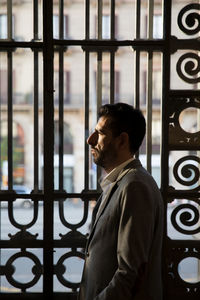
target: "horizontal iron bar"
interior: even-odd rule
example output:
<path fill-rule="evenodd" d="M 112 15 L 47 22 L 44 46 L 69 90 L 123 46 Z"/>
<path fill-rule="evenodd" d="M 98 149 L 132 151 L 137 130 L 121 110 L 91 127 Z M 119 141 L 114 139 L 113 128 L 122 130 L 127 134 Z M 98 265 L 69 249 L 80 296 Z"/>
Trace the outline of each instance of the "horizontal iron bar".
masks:
<path fill-rule="evenodd" d="M 74 193 L 60 192 L 55 191 L 53 195 L 55 200 L 58 201 L 63 199 L 72 198 L 78 198 L 83 200 L 92 200 L 96 199 L 100 196 L 100 192 L 92 191 L 78 193 Z M 42 191 L 38 193 L 33 193 L 33 192 L 29 194 L 19 194 L 14 191 L 0 191 L 0 201 L 14 200 L 16 198 L 20 198 L 36 200 L 43 200 L 44 196 L 44 194 Z"/>
<path fill-rule="evenodd" d="M 196 97 L 200 98 L 200 89 L 195 89 L 197 90 L 173 90 L 169 91 L 169 96 L 176 97 L 186 98 L 187 97 L 191 98 L 192 97 Z"/>
<path fill-rule="evenodd" d="M 110 46 L 111 47 L 119 47 L 130 46 L 134 48 L 138 48 L 142 50 L 153 50 L 157 51 L 166 48 L 166 40 L 162 39 L 145 39 L 123 40 L 98 40 L 94 39 L 74 40 L 60 40 L 54 39 L 53 42 L 54 46 L 80 46 L 85 47 L 83 46 L 92 47 L 107 47 L 108 50 Z M 167 48 L 170 47 L 171 49 L 171 53 L 175 52 L 182 49 L 188 49 L 199 50 L 200 46 L 200 39 L 178 39 L 172 35 L 171 38 L 167 43 Z M 0 40 L 0 50 L 6 50 L 9 48 L 21 48 L 42 49 L 43 47 L 43 41 L 31 41 L 29 42 L 9 40 Z"/>
<path fill-rule="evenodd" d="M 25 293 L 8 293 L 9 291 L 5 292 L 6 293 L 1 292 L 1 299 L 4 300 L 4 299 L 7 300 L 27 300 L 27 299 L 34 300 L 44 300 L 44 294 L 42 293 L 29 293 L 31 292 Z M 54 299 L 61 300 L 77 300 L 77 293 L 69 292 L 67 292 L 63 293 L 55 292 L 53 294 Z"/>
<path fill-rule="evenodd" d="M 44 240 L 35 240 L 26 239 L 22 240 L 0 240 L 0 248 L 5 249 L 18 249 L 25 248 L 23 249 L 39 248 L 43 249 L 44 247 Z M 86 238 L 74 238 L 70 237 L 70 238 L 62 240 L 54 240 L 53 243 L 54 244 L 53 247 L 56 248 L 84 248 L 86 244 Z"/>

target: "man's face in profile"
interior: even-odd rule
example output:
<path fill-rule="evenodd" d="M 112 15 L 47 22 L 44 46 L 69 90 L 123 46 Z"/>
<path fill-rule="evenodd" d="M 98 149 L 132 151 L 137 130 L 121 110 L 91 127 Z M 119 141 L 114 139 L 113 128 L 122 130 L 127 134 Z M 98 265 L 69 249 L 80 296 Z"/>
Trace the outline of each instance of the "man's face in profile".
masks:
<path fill-rule="evenodd" d="M 119 149 L 118 146 L 118 137 L 113 137 L 112 131 L 109 127 L 110 120 L 109 117 L 106 117 L 102 116 L 98 121 L 98 122 L 93 133 L 88 138 L 87 142 L 91 147 L 91 152 L 95 163 L 100 166 L 104 168 L 105 170 L 109 172 L 111 167 L 115 161 L 118 156 Z"/>

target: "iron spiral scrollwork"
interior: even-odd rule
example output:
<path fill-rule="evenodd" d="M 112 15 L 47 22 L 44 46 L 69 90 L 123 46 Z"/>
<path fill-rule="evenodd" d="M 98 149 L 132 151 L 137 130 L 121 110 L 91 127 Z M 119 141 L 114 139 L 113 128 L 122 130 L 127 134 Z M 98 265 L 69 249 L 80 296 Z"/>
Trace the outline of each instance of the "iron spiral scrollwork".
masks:
<path fill-rule="evenodd" d="M 178 160 L 174 166 L 173 170 L 174 176 L 178 183 L 179 183 L 185 186 L 189 187 L 193 190 L 199 190 L 200 188 L 199 184 L 200 176 L 200 171 L 199 167 L 200 163 L 200 158 L 196 156 L 190 155 L 188 156 L 182 157 L 182 158 Z M 181 178 L 179 174 L 180 174 L 184 177 Z M 190 161 L 190 163 L 186 163 L 185 165 L 185 162 L 187 162 Z"/>
<path fill-rule="evenodd" d="M 180 12 L 178 16 L 178 25 L 181 30 L 186 34 L 188 35 L 192 35 L 197 34 L 200 30 L 200 13 L 199 15 L 200 8 L 200 4 L 196 3 L 191 4 L 187 5 L 186 5 Z M 198 12 L 194 12 L 194 10 L 197 11 Z M 184 21 L 185 19 L 185 23 L 184 25 Z M 189 13 L 189 14 L 186 13 L 190 12 Z M 190 11 L 192 11 L 193 9 L 193 12 Z"/>
<path fill-rule="evenodd" d="M 177 231 L 183 234 L 189 235 L 196 234 L 200 232 L 200 228 L 199 224 L 200 218 L 199 208 L 194 205 L 187 203 L 186 204 L 182 204 L 176 207 L 173 211 L 171 215 L 171 220 L 172 224 Z"/>
<path fill-rule="evenodd" d="M 196 53 L 190 52 L 181 56 L 178 61 L 176 67 L 177 72 L 180 78 L 184 81 L 188 83 L 193 84 L 200 82 L 200 74 L 199 76 L 200 68 L 200 58 Z"/>

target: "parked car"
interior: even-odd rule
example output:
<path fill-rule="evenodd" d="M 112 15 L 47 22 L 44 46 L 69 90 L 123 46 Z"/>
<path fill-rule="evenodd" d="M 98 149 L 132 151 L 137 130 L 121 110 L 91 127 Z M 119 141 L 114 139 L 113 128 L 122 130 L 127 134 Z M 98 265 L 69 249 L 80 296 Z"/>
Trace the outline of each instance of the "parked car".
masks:
<path fill-rule="evenodd" d="M 17 207 L 28 208 L 32 207 L 33 203 L 31 200 L 32 199 L 24 198 L 17 198 L 14 202 L 14 207 Z M 14 184 L 13 189 L 17 194 L 30 194 L 31 190 L 26 186 L 22 185 L 15 185 Z M 7 201 L 3 201 L 2 203 L 1 201 L 1 207 L 7 207 Z M 4 187 L 2 190 L 6 190 L 8 189 Z"/>

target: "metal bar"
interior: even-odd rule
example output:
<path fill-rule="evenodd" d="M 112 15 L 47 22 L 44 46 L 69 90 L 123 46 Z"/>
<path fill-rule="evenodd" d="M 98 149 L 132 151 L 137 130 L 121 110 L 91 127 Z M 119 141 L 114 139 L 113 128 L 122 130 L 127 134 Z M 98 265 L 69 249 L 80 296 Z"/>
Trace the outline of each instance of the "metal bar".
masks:
<path fill-rule="evenodd" d="M 38 51 L 36 50 L 34 50 L 34 191 L 38 191 L 39 189 L 39 149 L 38 145 L 39 141 L 39 120 L 38 116 L 39 108 L 39 68 L 38 55 Z"/>
<path fill-rule="evenodd" d="M 153 24 L 154 8 L 154 0 L 149 0 L 148 3 L 148 37 L 149 39 L 153 39 Z"/>
<path fill-rule="evenodd" d="M 163 50 L 165 46 L 165 41 L 156 39 L 152 40 L 117 40 L 94 40 L 90 39 L 89 41 L 87 40 L 62 40 L 54 39 L 53 43 L 56 47 L 56 45 L 71 46 L 83 46 L 92 47 L 97 49 L 97 47 L 105 47 L 105 51 L 110 49 L 114 47 L 120 47 L 133 46 L 131 47 L 147 50 L 147 48 L 152 49 L 155 51 L 161 51 Z M 43 42 L 27 42 L 9 41 L 5 41 L 1 40 L 0 43 L 1 51 L 2 51 L 8 48 L 37 48 L 42 49 L 43 45 Z M 191 41 L 193 46 L 196 49 L 200 48 L 199 47 L 199 41 L 189 40 L 188 43 L 188 48 L 190 43 L 189 41 Z M 169 45 L 169 49 L 173 49 L 173 45 Z M 185 49 L 183 44 L 180 48 L 181 49 Z"/>
<path fill-rule="evenodd" d="M 44 111 L 43 109 L 44 117 L 44 230 L 43 234 L 44 238 L 44 249 L 43 258 L 44 270 L 43 283 L 44 299 L 52 299 L 53 297 L 53 226 L 53 202 L 54 180 L 54 167 L 53 163 L 54 151 L 54 117 L 53 94 L 53 0 L 49 0 L 47 1 L 43 1 L 43 34 L 44 46 L 43 50 L 44 72 L 43 84 L 44 94 Z"/>
<path fill-rule="evenodd" d="M 99 51 L 97 54 L 97 110 L 98 112 L 100 105 L 101 107 L 102 101 L 102 52 Z"/>
<path fill-rule="evenodd" d="M 13 109 L 12 107 L 13 103 L 13 86 L 12 88 L 13 82 L 12 70 L 13 68 L 12 64 L 13 62 L 12 55 L 12 51 L 8 51 L 7 55 L 8 59 L 8 67 L 7 78 L 8 86 L 7 84 L 8 94 L 8 189 L 12 189 L 13 187 Z M 7 2 L 7 35 L 8 39 L 12 40 L 12 2 L 13 1 L 9 0 Z"/>
<path fill-rule="evenodd" d="M 86 49 L 85 54 L 85 104 L 84 119 L 85 125 L 84 123 L 85 129 L 84 150 L 84 189 L 87 190 L 89 189 L 89 151 L 87 141 L 87 139 L 89 135 L 89 103 L 90 97 L 89 88 L 90 90 L 89 81 L 89 76 L 90 60 L 90 56 L 88 51 Z M 90 37 L 90 1 L 86 0 L 85 5 L 85 38 L 87 41 Z"/>
<path fill-rule="evenodd" d="M 88 0 L 86 0 L 85 9 L 85 40 L 88 40 L 90 37 L 90 1 Z"/>
<path fill-rule="evenodd" d="M 102 0 L 98 0 L 98 13 L 97 11 L 98 18 L 97 22 L 98 28 L 98 40 L 102 40 L 102 19 L 103 11 Z"/>
<path fill-rule="evenodd" d="M 110 16 L 111 16 L 110 21 L 110 37 L 113 41 L 115 38 L 115 0 L 111 0 L 110 11 L 111 9 Z"/>
<path fill-rule="evenodd" d="M 87 139 L 89 135 L 89 93 L 90 86 L 89 85 L 89 65 L 90 67 L 89 60 L 89 52 L 86 51 L 85 54 L 85 113 L 85 135 L 84 146 L 85 144 L 84 151 L 84 158 L 85 156 L 84 165 L 84 189 L 87 190 L 89 189 L 89 181 L 88 177 L 89 173 L 89 153 L 88 148 Z"/>
<path fill-rule="evenodd" d="M 151 52 L 149 52 L 147 56 L 147 103 L 146 107 L 147 113 L 147 126 L 146 145 L 147 165 L 147 169 L 151 174 L 152 168 L 151 164 L 152 158 L 152 83 L 153 63 L 153 53 Z"/>
<path fill-rule="evenodd" d="M 63 0 L 59 0 L 59 39 L 63 39 L 64 35 L 64 29 L 63 31 L 64 27 L 64 7 Z"/>
<path fill-rule="evenodd" d="M 7 38 L 10 40 L 12 40 L 12 30 L 13 26 L 12 17 L 12 0 L 7 0 Z"/>
<path fill-rule="evenodd" d="M 134 54 L 135 54 L 135 67 L 134 72 L 135 70 L 134 75 L 134 105 L 136 108 L 140 108 L 140 53 L 137 49 Z"/>
<path fill-rule="evenodd" d="M 97 107 L 97 114 L 102 103 L 102 54 L 104 54 L 100 51 L 98 52 L 97 53 L 97 92 L 97 104 L 96 109 Z M 98 40 L 102 40 L 102 19 L 103 11 L 102 0 L 98 0 L 98 22 L 97 20 L 98 26 Z M 97 165 L 97 178 L 98 180 L 99 179 L 101 175 L 101 171 L 99 167 Z M 99 182 L 97 179 L 97 185 L 97 189 L 99 189 Z"/>
<path fill-rule="evenodd" d="M 161 132 L 162 130 L 161 137 L 161 190 L 163 198 L 165 208 L 164 221 L 163 219 L 164 227 L 163 250 L 163 258 L 167 258 L 167 207 L 168 193 L 169 177 L 168 154 L 169 156 L 168 147 L 169 139 L 168 134 L 169 128 L 168 123 L 164 120 L 167 120 L 168 116 L 168 103 L 170 87 L 170 55 L 169 51 L 171 30 L 171 14 L 172 0 L 163 0 L 164 5 L 163 6 L 164 13 L 163 24 L 163 38 L 165 42 L 165 47 L 163 52 L 162 61 L 162 98 L 161 109 L 162 117 Z M 166 295 L 166 300 L 168 293 L 168 281 L 167 272 L 168 264 L 167 259 L 163 259 L 163 279 L 164 283 L 163 290 L 163 294 Z"/>
<path fill-rule="evenodd" d="M 110 102 L 111 104 L 114 103 L 115 99 L 115 53 L 114 51 L 110 53 Z"/>
<path fill-rule="evenodd" d="M 115 52 L 113 51 L 111 51 L 110 56 L 110 103 L 114 103 L 115 99 Z M 115 38 L 115 0 L 111 0 L 110 11 L 111 9 L 110 14 L 111 18 L 110 19 L 110 36 L 113 41 Z"/>
<path fill-rule="evenodd" d="M 8 91 L 8 188 L 10 191 L 13 187 L 13 85 L 13 76 L 12 72 L 13 68 L 13 61 L 12 52 L 10 51 L 9 50 L 7 54 L 8 58 L 8 69 L 7 76 L 8 87 L 7 85 Z"/>
<path fill-rule="evenodd" d="M 38 116 L 39 108 L 39 68 L 38 55 L 38 51 L 34 49 L 34 55 L 33 59 L 34 67 L 34 75 L 33 73 L 34 79 L 34 190 L 36 193 L 39 189 L 39 149 L 38 145 L 39 141 L 39 120 Z M 34 0 L 33 3 L 33 37 L 34 41 L 39 39 L 38 32 L 38 0 Z"/>
<path fill-rule="evenodd" d="M 63 162 L 64 136 L 64 125 L 63 127 L 64 121 L 63 109 L 64 105 L 64 54 L 63 49 L 62 47 L 59 51 L 59 129 L 58 127 L 59 135 L 59 190 L 63 190 Z M 62 39 L 64 38 L 64 32 L 63 28 L 64 22 L 64 13 L 63 0 L 59 0 L 59 38 Z"/>
<path fill-rule="evenodd" d="M 33 36 L 34 40 L 38 40 L 39 39 L 38 32 L 38 0 L 34 0 L 33 3 Z"/>
<path fill-rule="evenodd" d="M 63 49 L 60 49 L 59 54 L 59 130 L 58 128 L 59 134 L 59 189 L 62 190 L 63 190 L 63 160 L 64 138 L 64 127 L 63 129 L 64 119 L 63 111 L 64 103 L 64 59 L 63 55 L 64 55 Z"/>
<path fill-rule="evenodd" d="M 141 18 L 140 20 L 141 12 L 141 0 L 137 0 L 136 3 L 135 18 L 136 35 L 136 39 L 139 39 L 140 38 L 140 34 L 141 20 L 140 22 Z"/>

